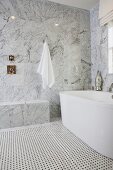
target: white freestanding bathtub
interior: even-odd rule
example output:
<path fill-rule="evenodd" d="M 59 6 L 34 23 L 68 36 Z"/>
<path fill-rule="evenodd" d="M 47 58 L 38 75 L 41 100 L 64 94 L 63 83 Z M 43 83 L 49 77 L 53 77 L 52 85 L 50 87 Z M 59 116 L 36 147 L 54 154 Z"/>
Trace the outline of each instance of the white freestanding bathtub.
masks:
<path fill-rule="evenodd" d="M 63 125 L 67 128 L 92 148 L 101 154 L 105 156 L 109 157 L 113 159 L 113 101 L 112 97 L 113 93 L 104 92 L 88 91 L 69 91 L 67 92 L 61 92 L 60 94 L 61 108 L 62 119 Z"/>

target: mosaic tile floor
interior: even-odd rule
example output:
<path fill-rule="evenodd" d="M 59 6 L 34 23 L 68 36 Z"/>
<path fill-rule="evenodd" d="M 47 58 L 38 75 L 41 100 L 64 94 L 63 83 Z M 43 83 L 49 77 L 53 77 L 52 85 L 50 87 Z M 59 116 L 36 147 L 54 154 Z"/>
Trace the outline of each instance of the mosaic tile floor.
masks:
<path fill-rule="evenodd" d="M 111 160 L 97 153 L 90 148 L 86 145 L 79 139 L 71 133 L 64 127 L 60 121 L 56 122 L 55 122 L 42 125 L 33 126 L 17 128 L 14 129 L 0 130 L 0 170 L 113 170 L 113 160 Z"/>

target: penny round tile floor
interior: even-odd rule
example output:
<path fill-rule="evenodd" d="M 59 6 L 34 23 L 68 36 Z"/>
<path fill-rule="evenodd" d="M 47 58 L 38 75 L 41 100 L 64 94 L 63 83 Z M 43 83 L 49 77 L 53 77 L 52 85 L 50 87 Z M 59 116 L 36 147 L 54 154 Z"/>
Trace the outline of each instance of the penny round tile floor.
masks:
<path fill-rule="evenodd" d="M 30 126 L 26 127 L 17 128 L 2 130 L 0 130 L 0 170 L 113 170 L 113 160 L 112 160 L 101 155 L 96 152 L 89 147 L 69 131 L 62 125 L 61 121 L 56 121 L 58 122 L 49 123 L 41 125 Z"/>

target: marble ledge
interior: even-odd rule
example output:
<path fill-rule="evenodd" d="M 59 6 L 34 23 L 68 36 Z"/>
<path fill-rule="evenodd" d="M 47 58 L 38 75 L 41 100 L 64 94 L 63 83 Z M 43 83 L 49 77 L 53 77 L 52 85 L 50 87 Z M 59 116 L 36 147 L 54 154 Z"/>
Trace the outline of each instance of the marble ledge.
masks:
<path fill-rule="evenodd" d="M 34 101 L 32 102 L 26 102 L 28 103 L 21 102 L 9 103 L 0 104 L 0 129 L 10 128 L 15 127 L 31 125 L 45 123 L 50 121 L 49 104 L 49 102 L 47 101 L 38 101 L 34 102 Z"/>

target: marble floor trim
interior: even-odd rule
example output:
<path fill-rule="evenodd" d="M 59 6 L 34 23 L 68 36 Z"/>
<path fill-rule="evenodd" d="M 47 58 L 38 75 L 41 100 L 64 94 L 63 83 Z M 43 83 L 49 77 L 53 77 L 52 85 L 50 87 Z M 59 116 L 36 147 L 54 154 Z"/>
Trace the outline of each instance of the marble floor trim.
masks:
<path fill-rule="evenodd" d="M 0 170 L 113 170 L 113 160 L 112 160 L 101 155 L 90 148 L 74 135 L 63 126 L 61 121 L 57 121 L 57 122 L 48 123 L 40 125 L 35 125 L 24 127 L 14 128 L 10 129 L 0 130 Z"/>

